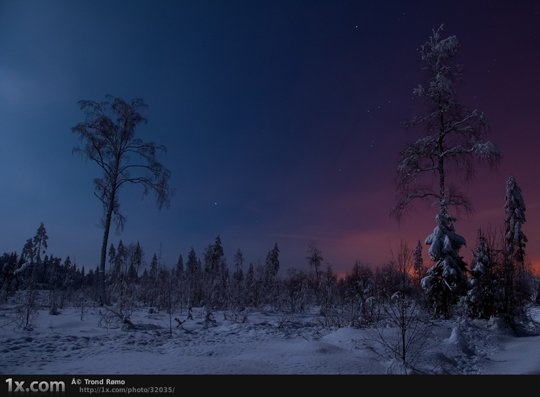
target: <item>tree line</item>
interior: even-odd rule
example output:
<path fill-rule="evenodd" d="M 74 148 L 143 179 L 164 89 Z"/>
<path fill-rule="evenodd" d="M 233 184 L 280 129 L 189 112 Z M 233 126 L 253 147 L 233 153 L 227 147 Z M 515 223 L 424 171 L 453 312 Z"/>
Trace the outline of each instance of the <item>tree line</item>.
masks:
<path fill-rule="evenodd" d="M 184 313 L 195 307 L 204 307 L 209 311 L 222 310 L 239 319 L 248 308 L 298 313 L 316 306 L 325 324 L 336 326 L 365 326 L 376 323 L 385 304 L 397 293 L 430 311 L 434 317 L 450 317 L 454 308 L 465 308 L 469 317 L 488 319 L 492 316 L 501 316 L 512 324 L 535 299 L 540 304 L 537 282 L 523 260 L 525 235 L 515 231 L 519 226 L 520 212 L 513 205 L 522 205 L 515 182 L 512 178 L 508 183 L 506 231 L 500 236 L 479 231 L 469 275 L 459 290 L 449 290 L 455 295 L 440 294 L 432 284 L 435 265 L 429 268 L 424 265 L 421 241 L 411 252 L 403 242 L 396 256 L 386 264 L 374 267 L 358 261 L 340 278 L 324 260 L 322 253 L 315 245 L 309 246 L 304 266 L 280 273 L 280 252 L 277 243 L 268 252 L 264 263 L 246 265 L 242 251 L 238 248 L 229 264 L 219 235 L 199 256 L 193 248 L 184 256 L 180 254 L 175 266 L 164 265 L 157 254 L 153 254 L 147 264 L 145 252 L 139 243 L 125 244 L 122 240 L 109 246 L 104 283 L 108 294 L 107 299 L 123 318 L 128 319 L 136 308 L 149 307 L 157 311 Z M 98 301 L 99 268 L 87 270 L 74 264 L 68 256 L 65 260 L 46 253 L 48 238 L 45 226 L 41 224 L 33 238 L 27 240 L 20 254 L 4 253 L 0 258 L 0 298 L 5 301 L 19 294 L 19 301 L 24 308 L 25 326 L 30 325 L 32 313 L 39 307 L 48 306 L 52 315 L 67 305 L 87 305 Z M 40 291 L 45 293 L 46 301 L 39 303 L 36 295 Z M 446 311 L 441 311 L 442 301 Z M 445 283 L 443 277 L 438 282 Z"/>

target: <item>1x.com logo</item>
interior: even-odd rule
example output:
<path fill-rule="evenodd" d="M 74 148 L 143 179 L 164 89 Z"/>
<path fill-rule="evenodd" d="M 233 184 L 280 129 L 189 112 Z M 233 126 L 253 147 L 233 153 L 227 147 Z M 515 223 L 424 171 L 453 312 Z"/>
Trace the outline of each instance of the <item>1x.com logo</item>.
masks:
<path fill-rule="evenodd" d="M 7 387 L 9 393 L 16 392 L 65 392 L 65 382 L 61 381 L 33 381 L 27 384 L 26 381 L 19 381 L 9 378 L 5 380 Z"/>

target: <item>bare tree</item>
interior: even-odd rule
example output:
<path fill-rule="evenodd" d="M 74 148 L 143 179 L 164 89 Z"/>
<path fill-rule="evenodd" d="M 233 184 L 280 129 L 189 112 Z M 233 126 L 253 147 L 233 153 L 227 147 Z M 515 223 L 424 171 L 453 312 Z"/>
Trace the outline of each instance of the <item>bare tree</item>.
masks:
<path fill-rule="evenodd" d="M 139 112 L 146 107 L 142 99 L 134 99 L 129 102 L 107 95 L 104 101 L 83 100 L 78 102 L 86 120 L 72 127 L 72 132 L 80 136 L 83 145 L 73 150 L 97 164 L 102 171 L 102 175 L 94 180 L 96 196 L 103 205 L 103 214 L 102 223 L 104 228 L 98 276 L 98 298 L 102 304 L 107 301 L 104 279 L 107 247 L 111 223 L 113 218 L 118 229 L 122 229 L 126 218 L 120 211 L 119 191 L 125 184 L 135 184 L 143 186 L 144 194 L 154 192 L 159 209 L 169 203 L 172 192 L 169 186 L 170 171 L 157 160 L 157 151 L 165 152 L 165 146 L 158 146 L 153 142 L 145 142 L 134 134 L 136 129 L 140 124 L 146 123 L 146 119 Z"/>
<path fill-rule="evenodd" d="M 422 281 L 422 286 L 430 295 L 435 313 L 447 317 L 450 313 L 449 308 L 465 290 L 465 276 L 466 266 L 458 252 L 465 243 L 465 239 L 455 232 L 453 223 L 457 219 L 448 213 L 449 206 L 465 209 L 467 212 L 472 210 L 470 202 L 456 187 L 449 184 L 450 171 L 463 172 L 469 180 L 474 174 L 474 162 L 481 161 L 494 166 L 500 161 L 500 153 L 496 146 L 485 139 L 488 128 L 487 120 L 482 112 L 466 108 L 459 100 L 456 93 L 456 84 L 461 76 L 461 66 L 456 64 L 455 59 L 459 49 L 459 44 L 456 36 L 442 37 L 442 24 L 419 49 L 424 69 L 429 77 L 427 83 L 414 89 L 413 94 L 425 102 L 427 109 L 425 113 L 413 118 L 407 125 L 414 127 L 423 127 L 427 133 L 415 142 L 407 146 L 401 154 L 401 159 L 397 169 L 398 201 L 391 214 L 400 219 L 413 202 L 420 200 L 429 200 L 438 206 L 437 224 L 432 234 L 427 237 L 426 243 L 431 246 L 428 252 L 434 263 Z M 433 186 L 433 176 L 438 181 L 437 186 Z"/>
<path fill-rule="evenodd" d="M 391 264 L 392 270 L 395 274 L 397 282 L 390 298 L 381 304 L 384 315 L 380 324 L 375 328 L 377 339 L 389 357 L 398 361 L 400 370 L 405 372 L 416 371 L 415 365 L 424 352 L 429 328 L 422 315 L 420 307 L 412 296 L 412 282 L 408 276 L 413 269 L 413 255 L 405 243 L 401 242 L 399 250 Z M 390 325 L 390 328 L 385 325 Z"/>
<path fill-rule="evenodd" d="M 363 326 L 371 324 L 377 316 L 374 310 L 375 281 L 372 269 L 368 266 L 357 261 L 349 273 L 347 273 L 343 281 L 345 293 L 345 301 L 348 306 L 349 314 L 349 321 L 351 326 Z"/>
<path fill-rule="evenodd" d="M 475 160 L 483 161 L 495 166 L 500 160 L 500 152 L 494 144 L 484 139 L 488 129 L 487 120 L 483 113 L 475 109 L 471 110 L 467 108 L 458 100 L 456 92 L 456 83 L 460 80 L 462 68 L 454 62 L 459 49 L 457 36 L 441 37 L 443 25 L 433 31 L 427 42 L 421 45 L 419 51 L 424 65 L 422 69 L 427 72 L 428 80 L 425 85 L 421 84 L 413 90 L 413 95 L 423 100 L 428 108 L 426 113 L 415 117 L 406 124 L 410 127 L 424 127 L 428 133 L 405 148 L 401 154 L 401 159 L 397 169 L 398 201 L 392 213 L 400 219 L 413 201 L 426 199 L 435 200 L 441 213 L 446 211 L 449 206 L 460 207 L 470 212 L 471 206 L 469 201 L 455 186 L 449 185 L 447 178 L 451 165 L 457 171 L 463 170 L 467 178 L 474 176 L 474 166 Z M 434 175 L 438 180 L 438 188 L 434 189 L 429 182 Z"/>

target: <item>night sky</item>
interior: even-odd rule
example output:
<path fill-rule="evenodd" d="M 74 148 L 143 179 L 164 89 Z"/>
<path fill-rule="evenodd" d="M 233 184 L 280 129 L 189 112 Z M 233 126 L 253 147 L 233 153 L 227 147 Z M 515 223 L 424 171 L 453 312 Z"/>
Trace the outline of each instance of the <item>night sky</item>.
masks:
<path fill-rule="evenodd" d="M 141 242 L 149 257 L 161 247 L 164 263 L 172 264 L 193 246 L 199 254 L 219 233 L 230 263 L 237 248 L 243 249 L 247 262 L 262 262 L 275 241 L 280 245 L 282 267 L 305 266 L 306 247 L 314 241 L 337 271 L 343 272 L 358 259 L 375 265 L 385 262 L 403 238 L 413 245 L 433 230 L 436 207 L 421 205 L 399 224 L 388 216 L 395 199 L 394 177 L 399 150 L 422 134 L 422 130 L 406 130 L 402 123 L 422 108 L 412 97 L 412 89 L 423 80 L 417 48 L 437 25 L 445 23 L 445 34 L 456 34 L 462 44 L 460 62 L 466 67 L 460 95 L 466 105 L 484 110 L 491 124 L 490 139 L 501 148 L 504 158 L 497 171 L 480 169 L 475 180 L 464 188 L 476 209 L 472 216 L 461 215 L 456 227 L 469 241 L 462 254 L 469 259 L 478 229 L 503 226 L 505 179 L 513 174 L 521 185 L 527 206 L 528 260 L 540 264 L 540 189 L 538 181 L 540 62 L 540 2 L 525 2 L 414 1 L 374 2 L 346 1 L 10 1 L 0 0 L 0 220 L 0 252 L 20 251 L 26 239 L 34 235 L 40 221 L 45 223 L 49 236 L 49 252 L 62 257 L 69 255 L 80 265 L 95 267 L 99 258 L 101 205 L 91 192 L 98 167 L 71 154 L 79 139 L 69 129 L 83 118 L 76 102 L 81 99 L 103 99 L 106 93 L 125 98 L 141 97 L 150 105 L 145 114 L 149 123 L 138 131 L 141 137 L 168 146 L 163 162 L 172 172 L 171 184 L 176 190 L 170 209 L 159 212 L 150 196 L 143 199 L 140 188 L 123 189 L 120 200 L 128 220 L 122 234 L 112 233 L 112 241 Z"/>

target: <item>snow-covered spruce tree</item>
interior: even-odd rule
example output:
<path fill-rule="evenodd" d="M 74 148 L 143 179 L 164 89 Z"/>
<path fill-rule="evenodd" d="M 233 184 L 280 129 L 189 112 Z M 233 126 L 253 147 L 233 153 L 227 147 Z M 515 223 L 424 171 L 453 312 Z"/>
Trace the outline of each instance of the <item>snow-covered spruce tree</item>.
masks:
<path fill-rule="evenodd" d="M 255 274 L 254 267 L 251 262 L 246 273 L 245 284 L 245 301 L 247 306 L 258 307 L 259 303 L 259 292 L 258 283 Z"/>
<path fill-rule="evenodd" d="M 426 244 L 430 245 L 428 253 L 435 264 L 429 268 L 425 276 L 421 282 L 422 287 L 426 293 L 434 313 L 437 316 L 448 318 L 451 313 L 451 306 L 455 304 L 460 296 L 464 295 L 466 291 L 466 265 L 459 253 L 460 248 L 465 245 L 465 239 L 460 235 L 456 233 L 453 224 L 455 218 L 450 215 L 445 211 L 436 216 L 437 224 L 432 233 L 426 239 Z"/>
<path fill-rule="evenodd" d="M 536 289 L 536 294 L 535 303 L 538 305 L 540 305 L 540 277 L 537 276 L 535 279 Z"/>
<path fill-rule="evenodd" d="M 14 252 L 10 254 L 4 253 L 0 259 L 0 303 L 6 302 L 8 298 L 14 294 L 18 285 L 15 273 L 17 267 L 18 259 L 17 254 Z"/>
<path fill-rule="evenodd" d="M 286 296 L 285 300 L 287 301 L 289 308 L 292 313 L 304 311 L 309 299 L 309 287 L 310 281 L 308 275 L 302 271 L 295 270 L 290 272 L 289 277 L 285 280 L 284 284 L 286 291 Z"/>
<path fill-rule="evenodd" d="M 177 280 L 179 280 L 183 279 L 184 275 L 184 270 L 185 272 L 184 266 L 184 262 L 182 254 L 179 254 L 179 255 L 175 268 L 175 276 Z"/>
<path fill-rule="evenodd" d="M 122 272 L 125 265 L 127 252 L 122 240 L 120 240 L 116 249 L 111 243 L 109 254 L 109 261 L 111 261 L 110 265 L 111 267 L 109 275 L 106 275 L 105 282 L 106 288 L 109 294 L 108 297 L 110 301 L 114 302 L 118 299 L 119 293 L 119 288 L 121 284 Z"/>
<path fill-rule="evenodd" d="M 226 296 L 228 272 L 225 258 L 223 245 L 220 236 L 217 236 L 214 242 L 208 246 L 205 253 L 204 266 L 204 293 L 205 305 L 209 308 L 221 308 L 226 302 Z"/>
<path fill-rule="evenodd" d="M 477 244 L 473 254 L 469 283 L 469 289 L 467 295 L 467 304 L 469 315 L 474 318 L 479 318 L 488 319 L 495 313 L 494 291 L 495 287 L 493 270 L 495 262 L 494 254 L 492 248 L 483 232 L 478 232 Z"/>
<path fill-rule="evenodd" d="M 130 313 L 136 305 L 137 302 L 140 295 L 138 272 L 142 265 L 143 257 L 143 252 L 139 243 L 135 244 L 130 244 L 127 249 L 126 256 L 121 294 L 122 298 L 120 302 L 123 307 Z"/>
<path fill-rule="evenodd" d="M 40 264 L 42 261 L 41 255 L 44 254 L 48 246 L 47 242 L 48 240 L 48 236 L 44 225 L 45 224 L 41 223 L 37 230 L 36 234 L 33 239 L 33 242 L 35 250 L 35 258 L 37 263 Z"/>
<path fill-rule="evenodd" d="M 176 295 L 172 292 L 174 292 L 173 276 L 173 270 L 166 267 L 162 265 L 159 266 L 157 286 L 158 285 L 157 305 L 159 310 L 166 310 L 169 315 L 171 315 L 171 311 L 176 307 L 177 302 Z"/>
<path fill-rule="evenodd" d="M 109 252 L 109 259 L 111 263 L 111 273 L 106 278 L 106 284 L 109 295 L 109 302 L 114 303 L 119 314 L 123 318 L 129 318 L 135 306 L 136 301 L 138 297 L 138 269 L 142 266 L 143 253 L 139 243 L 126 246 L 121 239 L 116 249 L 111 245 Z"/>
<path fill-rule="evenodd" d="M 139 270 L 142 266 L 144 258 L 144 253 L 142 248 L 139 242 L 135 245 L 131 244 L 128 250 L 130 259 L 130 265 L 128 271 L 130 281 L 134 281 L 134 280 L 138 279 Z"/>
<path fill-rule="evenodd" d="M 152 257 L 150 268 L 146 282 L 146 286 L 144 287 L 146 292 L 147 302 L 148 306 L 153 307 L 158 305 L 159 294 L 160 292 L 158 283 L 159 281 L 159 263 L 158 259 L 157 254 L 154 253 Z"/>
<path fill-rule="evenodd" d="M 243 266 L 244 262 L 244 258 L 241 250 L 238 249 L 234 257 L 234 272 L 232 276 L 231 293 L 231 304 L 234 309 L 238 309 L 242 308 L 245 304 L 244 276 Z"/>
<path fill-rule="evenodd" d="M 320 303 L 320 289 L 321 285 L 322 273 L 320 269 L 323 261 L 322 253 L 320 249 L 314 244 L 316 243 L 311 243 L 308 247 L 307 255 L 306 259 L 311 272 L 309 279 L 311 288 L 314 294 L 317 305 Z"/>
<path fill-rule="evenodd" d="M 424 101 L 426 106 L 426 112 L 413 118 L 408 124 L 409 127 L 423 127 L 427 133 L 402 151 L 397 171 L 398 201 L 392 212 L 400 220 L 412 203 L 421 200 L 429 200 L 438 206 L 437 224 L 433 232 L 426 240 L 430 247 L 429 254 L 434 263 L 422 281 L 422 286 L 428 294 L 436 314 L 447 317 L 450 313 L 450 307 L 465 290 L 465 264 L 459 254 L 459 250 L 465 243 L 465 239 L 456 233 L 453 224 L 456 219 L 448 213 L 450 207 L 462 208 L 470 212 L 471 206 L 467 198 L 454 187 L 449 184 L 449 172 L 452 168 L 458 174 L 463 171 L 467 178 L 473 177 L 475 161 L 482 161 L 492 165 L 497 164 L 501 156 L 495 145 L 484 139 L 487 132 L 487 122 L 483 112 L 466 108 L 457 98 L 456 85 L 461 75 L 461 67 L 454 62 L 459 49 L 457 36 L 442 37 L 442 24 L 419 49 L 424 70 L 428 77 L 426 84 L 422 84 L 413 90 L 413 95 Z M 434 175 L 438 183 L 433 187 Z"/>
<path fill-rule="evenodd" d="M 280 262 L 279 259 L 279 249 L 277 243 L 275 243 L 274 247 L 268 252 L 265 263 L 264 267 L 263 282 L 263 298 L 266 304 L 276 304 L 277 298 L 279 296 L 279 292 L 277 289 L 278 284 L 277 281 L 277 276 L 279 269 Z"/>
<path fill-rule="evenodd" d="M 52 256 L 47 264 L 46 262 L 47 270 L 46 285 L 49 291 L 48 295 L 49 305 L 49 315 L 58 315 L 59 313 L 58 309 L 63 307 L 64 301 L 67 295 L 69 295 L 74 283 L 73 277 L 72 264 L 69 255 L 66 259 L 63 266 L 60 263 L 60 259 Z"/>
<path fill-rule="evenodd" d="M 514 177 L 510 176 L 507 181 L 506 188 L 505 211 L 505 233 L 504 237 L 505 241 L 503 270 L 504 300 L 502 309 L 502 313 L 506 321 L 513 325 L 516 316 L 522 314 L 523 307 L 529 299 L 530 295 L 530 291 L 525 266 L 525 250 L 527 239 L 522 230 L 522 226 L 526 222 L 525 213 L 526 209 L 521 190 Z"/>
<path fill-rule="evenodd" d="M 186 281 L 187 293 L 186 291 L 187 299 L 187 308 L 189 309 L 195 306 L 199 306 L 202 298 L 202 275 L 201 264 L 195 252 L 194 248 L 191 248 L 188 254 L 188 259 L 186 265 Z"/>
<path fill-rule="evenodd" d="M 21 258 L 21 266 L 15 272 L 16 274 L 21 273 L 26 279 L 26 292 L 23 298 L 22 304 L 18 309 L 18 325 L 22 328 L 28 330 L 32 330 L 32 322 L 37 314 L 38 304 L 37 284 L 38 280 L 38 274 L 41 266 L 43 266 L 42 254 L 45 254 L 48 244 L 48 236 L 44 225 L 42 222 L 37 230 L 36 234 L 33 239 L 28 239 L 22 251 Z"/>
<path fill-rule="evenodd" d="M 186 298 L 186 290 L 187 292 L 186 283 L 186 277 L 185 273 L 184 262 L 182 254 L 180 254 L 177 261 L 174 272 L 173 277 L 174 292 L 176 295 L 176 299 L 180 307 L 180 312 L 182 312 L 185 304 Z"/>

